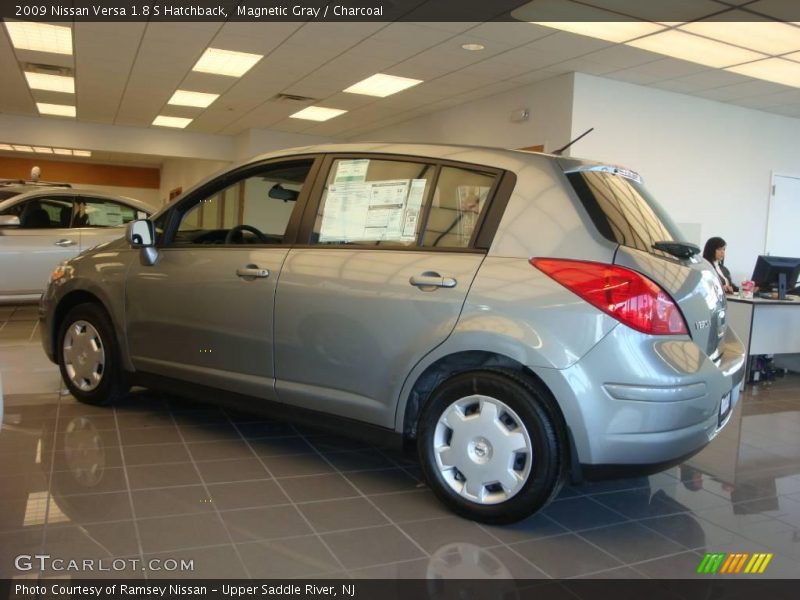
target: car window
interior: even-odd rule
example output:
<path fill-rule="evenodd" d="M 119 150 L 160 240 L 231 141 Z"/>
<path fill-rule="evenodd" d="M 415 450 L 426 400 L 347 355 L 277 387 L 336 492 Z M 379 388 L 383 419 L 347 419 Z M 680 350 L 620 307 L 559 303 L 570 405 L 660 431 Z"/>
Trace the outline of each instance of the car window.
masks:
<path fill-rule="evenodd" d="M 488 195 L 496 179 L 494 174 L 454 167 L 443 167 L 438 178 L 428 218 L 426 224 L 423 245 L 427 247 L 439 247 L 462 248 L 468 247 L 481 215 L 486 209 Z"/>
<path fill-rule="evenodd" d="M 667 256 L 664 252 L 654 249 L 653 244 L 658 241 L 682 241 L 683 237 L 676 225 L 644 187 L 638 179 L 619 174 L 596 170 L 568 173 L 568 178 L 599 232 L 609 240 L 622 245 L 658 255 Z"/>
<path fill-rule="evenodd" d="M 69 228 L 72 214 L 72 197 L 36 197 L 17 204 L 7 210 L 6 214 L 18 215 L 20 222 L 20 229 L 27 229 Z"/>
<path fill-rule="evenodd" d="M 386 246 L 416 246 L 419 231 L 422 209 L 435 168 L 432 164 L 379 159 L 356 158 L 335 160 L 329 173 L 318 211 L 313 232 L 313 241 L 318 244 L 362 244 Z"/>
<path fill-rule="evenodd" d="M 242 178 L 213 195 L 195 198 L 193 205 L 181 207 L 184 211 L 181 217 L 174 240 L 175 245 L 197 244 L 282 244 L 292 213 L 313 163 L 310 159 L 267 165 L 256 173 Z"/>
<path fill-rule="evenodd" d="M 72 227 L 96 227 L 100 228 L 111 227 L 119 227 L 137 218 L 137 212 L 134 208 L 111 200 L 90 198 L 77 198 L 75 212 L 72 219 Z"/>

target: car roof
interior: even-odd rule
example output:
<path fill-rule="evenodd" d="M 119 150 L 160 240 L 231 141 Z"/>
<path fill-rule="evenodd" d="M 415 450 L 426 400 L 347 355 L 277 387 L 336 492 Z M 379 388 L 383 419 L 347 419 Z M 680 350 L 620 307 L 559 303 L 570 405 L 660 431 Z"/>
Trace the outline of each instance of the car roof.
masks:
<path fill-rule="evenodd" d="M 22 190 L 16 195 L 1 201 L 0 202 L 0 211 L 22 201 L 39 196 L 45 195 L 49 197 L 60 196 L 73 196 L 78 195 L 89 198 L 106 199 L 113 200 L 149 214 L 154 213 L 154 208 L 136 199 L 124 196 L 99 192 L 92 190 L 77 188 L 57 187 L 37 186 L 19 186 Z M 7 189 L 14 186 L 8 186 L 6 187 L 0 187 L 0 190 Z"/>

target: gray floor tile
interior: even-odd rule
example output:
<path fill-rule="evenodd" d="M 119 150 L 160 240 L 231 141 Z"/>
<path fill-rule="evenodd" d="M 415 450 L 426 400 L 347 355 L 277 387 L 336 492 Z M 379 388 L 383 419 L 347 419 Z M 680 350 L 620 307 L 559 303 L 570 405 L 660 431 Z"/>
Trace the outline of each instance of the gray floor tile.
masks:
<path fill-rule="evenodd" d="M 172 464 L 135 466 L 128 467 L 127 471 L 131 489 L 154 488 L 159 488 L 201 484 L 200 478 L 192 463 L 176 463 Z"/>
<path fill-rule="evenodd" d="M 324 457 L 333 464 L 335 468 L 342 472 L 370 470 L 382 470 L 392 468 L 396 465 L 391 460 L 382 454 L 372 450 L 350 450 L 352 451 L 330 452 L 323 452 Z"/>
<path fill-rule="evenodd" d="M 482 529 L 477 523 L 453 516 L 425 521 L 418 521 L 401 524 L 400 528 L 428 553 L 433 554 L 449 545 L 465 544 L 481 548 L 499 545 L 499 541 Z"/>
<path fill-rule="evenodd" d="M 220 515 L 235 543 L 307 535 L 314 533 L 294 506 L 277 506 L 221 512 Z"/>
<path fill-rule="evenodd" d="M 396 522 L 404 522 L 452 515 L 447 509 L 428 489 L 419 491 L 407 492 L 374 496 L 370 499 L 392 520 Z"/>
<path fill-rule="evenodd" d="M 575 534 L 567 534 L 559 536 L 538 540 L 513 544 L 512 548 L 548 575 L 555 578 L 563 578 L 572 577 L 622 566 L 620 561 L 595 547 Z"/>
<path fill-rule="evenodd" d="M 124 459 L 126 466 L 149 465 L 180 462 L 189 462 L 191 458 L 186 448 L 183 444 L 160 444 L 158 445 L 128 446 L 123 448 Z"/>
<path fill-rule="evenodd" d="M 207 483 L 219 483 L 263 479 L 267 479 L 271 477 L 260 460 L 256 458 L 247 458 L 245 459 L 238 459 L 218 461 L 205 461 L 196 463 L 197 468 L 200 472 L 202 479 Z"/>
<path fill-rule="evenodd" d="M 341 571 L 340 565 L 316 535 L 306 537 L 239 544 L 238 549 L 251 577 L 264 579 L 277 578 L 283 579 L 324 574 Z"/>
<path fill-rule="evenodd" d="M 30 527 L 26 529 L 9 533 L 0 532 L 0 578 L 8 578 L 30 572 L 25 564 L 20 565 L 27 570 L 20 571 L 16 569 L 15 562 L 16 557 L 20 555 L 34 555 L 41 552 L 44 532 L 44 527 Z"/>
<path fill-rule="evenodd" d="M 403 470 L 399 469 L 390 469 L 386 470 L 348 472 L 346 476 L 348 480 L 360 490 L 363 494 L 368 495 L 380 494 L 397 492 L 410 491 L 424 488 L 423 484 Z"/>
<path fill-rule="evenodd" d="M 139 554 L 139 546 L 133 521 L 121 521 L 123 522 L 88 524 L 80 527 L 72 526 L 55 527 L 51 526 L 47 528 L 43 549 L 43 553 L 58 557 L 102 558 L 120 556 L 131 556 Z"/>
<path fill-rule="evenodd" d="M 135 490 L 131 492 L 137 518 L 142 518 L 172 515 L 181 515 L 213 512 L 214 508 L 208 493 L 202 485 L 192 485 L 194 486 L 177 487 L 141 490 Z"/>
<path fill-rule="evenodd" d="M 144 553 L 150 553 L 200 547 L 229 544 L 230 540 L 224 527 L 215 513 L 207 514 L 182 515 L 139 520 L 137 524 L 140 535 Z"/>
<path fill-rule="evenodd" d="M 583 532 L 581 536 L 626 564 L 678 553 L 684 551 L 685 547 L 635 522 L 628 522 Z"/>
<path fill-rule="evenodd" d="M 692 552 L 685 552 L 676 555 L 643 562 L 635 563 L 634 568 L 648 577 L 655 579 L 686 579 L 700 577 L 708 577 L 704 575 L 701 576 L 697 574 L 697 570 L 703 558 L 703 554 Z"/>
<path fill-rule="evenodd" d="M 253 451 L 256 455 L 264 457 L 308 453 L 315 453 L 314 449 L 303 439 L 299 437 L 269 437 L 250 441 Z"/>
<path fill-rule="evenodd" d="M 354 569 L 423 557 L 424 553 L 394 526 L 384 526 L 380 527 L 323 534 L 322 537 L 334 553 L 347 569 Z"/>
<path fill-rule="evenodd" d="M 88 469 L 78 474 L 74 471 L 61 471 L 53 474 L 53 478 L 58 480 L 53 482 L 61 496 L 65 496 L 77 494 L 92 494 L 127 490 L 127 484 L 124 469 L 117 467 L 98 469 L 94 471 Z M 79 469 L 80 467 L 76 465 L 72 469 Z"/>
<path fill-rule="evenodd" d="M 499 526 L 487 525 L 483 526 L 487 531 L 502 542 L 508 544 L 517 542 L 526 541 L 559 535 L 569 532 L 568 530 L 543 514 L 537 513 L 530 517 L 515 524 Z"/>
<path fill-rule="evenodd" d="M 60 514 L 51 512 L 48 516 L 49 523 L 54 523 L 54 518 L 58 518 L 58 523 L 69 522 L 78 525 L 84 525 L 92 523 L 129 520 L 133 519 L 128 492 L 114 492 L 112 493 L 67 496 L 59 498 L 57 504 Z"/>
<path fill-rule="evenodd" d="M 637 489 L 611 493 L 594 496 L 594 500 L 629 519 L 640 519 L 678 513 L 688 510 L 673 503 L 668 503 L 653 495 L 649 489 Z"/>
<path fill-rule="evenodd" d="M 298 435 L 295 429 L 289 422 L 271 421 L 266 422 L 260 421 L 252 422 L 235 422 L 235 427 L 244 438 L 254 440 L 261 438 L 284 437 Z"/>
<path fill-rule="evenodd" d="M 205 442 L 234 440 L 240 438 L 236 429 L 231 423 L 223 421 L 221 422 L 188 422 L 178 421 L 178 428 L 184 441 L 189 442 Z M 219 419 L 225 419 L 221 414 Z"/>
<path fill-rule="evenodd" d="M 263 456 L 262 461 L 272 475 L 277 478 L 324 474 L 333 473 L 334 469 L 330 464 L 317 454 L 299 454 L 295 455 Z"/>
<path fill-rule="evenodd" d="M 120 431 L 120 436 L 122 440 L 122 444 L 127 447 L 131 446 L 147 444 L 162 444 L 183 443 L 176 426 L 170 424 L 165 426 L 122 429 Z"/>
<path fill-rule="evenodd" d="M 194 460 L 197 461 L 253 458 L 253 453 L 246 443 L 238 439 L 232 439 L 223 441 L 209 442 L 187 443 L 187 446 Z"/>
<path fill-rule="evenodd" d="M 354 488 L 339 474 L 327 474 L 304 477 L 289 478 L 281 480 L 281 485 L 293 502 L 304 502 L 336 499 L 359 496 L 358 491 Z"/>
<path fill-rule="evenodd" d="M 317 532 L 326 532 L 366 527 L 370 527 L 387 524 L 386 518 L 364 498 L 349 498 L 347 499 L 308 503 L 299 505 L 299 509 L 311 523 Z"/>
<path fill-rule="evenodd" d="M 603 526 L 625 521 L 625 517 L 587 497 L 577 497 L 554 502 L 542 509 L 542 514 L 553 520 L 567 529 L 576 531 Z"/>
<path fill-rule="evenodd" d="M 289 500 L 274 480 L 257 480 L 252 481 L 212 484 L 207 486 L 213 502 L 218 510 L 227 510 L 270 506 L 289 503 Z"/>

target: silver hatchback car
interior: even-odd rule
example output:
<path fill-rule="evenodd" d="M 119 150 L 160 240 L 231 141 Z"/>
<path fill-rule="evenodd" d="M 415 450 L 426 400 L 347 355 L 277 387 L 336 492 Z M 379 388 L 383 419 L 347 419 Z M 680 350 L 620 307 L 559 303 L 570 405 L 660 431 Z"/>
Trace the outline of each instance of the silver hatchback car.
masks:
<path fill-rule="evenodd" d="M 648 194 L 635 172 L 560 156 L 472 147 L 373 143 L 307 147 L 264 155 L 201 183 L 150 219 L 129 223 L 127 238 L 103 245 L 66 262 L 53 276 L 41 303 L 44 348 L 75 398 L 93 404 L 111 403 L 137 384 L 354 431 L 415 441 L 424 474 L 437 496 L 457 513 L 487 523 L 506 523 L 531 515 L 555 496 L 563 482 L 656 471 L 681 461 L 707 445 L 726 424 L 738 398 L 745 348 L 726 323 L 726 300 L 715 273 Z"/>

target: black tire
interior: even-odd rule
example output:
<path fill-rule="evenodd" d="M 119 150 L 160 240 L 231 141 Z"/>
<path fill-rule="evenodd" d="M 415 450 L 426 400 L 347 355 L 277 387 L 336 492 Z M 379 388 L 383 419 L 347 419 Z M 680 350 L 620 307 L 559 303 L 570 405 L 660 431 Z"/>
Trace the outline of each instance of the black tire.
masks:
<path fill-rule="evenodd" d="M 84 403 L 99 406 L 110 405 L 122 398 L 130 388 L 128 375 L 122 366 L 119 349 L 110 319 L 104 308 L 97 303 L 85 303 L 73 307 L 64 318 L 59 327 L 56 349 L 61 376 L 70 393 L 78 400 Z M 69 329 L 78 322 L 89 323 L 96 330 L 95 342 L 104 351 L 104 364 L 99 376 L 99 381 L 93 389 L 82 389 L 73 383 L 65 363 L 64 341 Z"/>
<path fill-rule="evenodd" d="M 531 515 L 548 503 L 559 492 L 565 476 L 566 446 L 563 433 L 559 431 L 559 421 L 554 413 L 554 401 L 545 388 L 511 371 L 486 369 L 458 374 L 445 381 L 434 390 L 420 415 L 417 444 L 422 469 L 429 485 L 437 497 L 454 512 L 466 518 L 489 524 L 502 524 L 513 523 Z M 482 395 L 499 400 L 515 412 L 527 431 L 532 449 L 532 459 L 527 478 L 515 494 L 496 504 L 486 504 L 463 497 L 445 479 L 437 464 L 434 442 L 436 429 L 440 418 L 451 405 L 458 400 L 473 395 Z"/>

